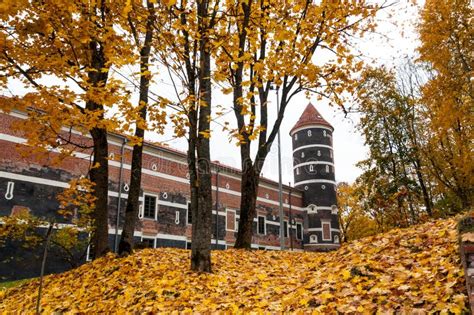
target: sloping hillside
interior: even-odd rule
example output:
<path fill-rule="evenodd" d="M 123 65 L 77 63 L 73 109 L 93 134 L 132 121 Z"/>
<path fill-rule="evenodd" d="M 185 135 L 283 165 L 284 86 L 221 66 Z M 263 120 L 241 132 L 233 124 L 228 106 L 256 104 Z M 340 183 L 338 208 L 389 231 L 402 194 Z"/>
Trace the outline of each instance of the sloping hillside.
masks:
<path fill-rule="evenodd" d="M 130 257 L 119 259 L 112 255 L 63 274 L 46 277 L 42 309 L 47 312 L 58 311 L 109 312 L 117 310 L 138 311 L 213 311 L 217 310 L 238 311 L 260 310 L 274 311 L 278 310 L 293 311 L 311 308 L 324 312 L 361 312 L 377 310 L 393 310 L 412 313 L 416 309 L 428 311 L 443 310 L 460 313 L 465 306 L 466 300 L 463 274 L 459 259 L 454 218 L 428 223 L 407 229 L 397 230 L 344 245 L 336 252 L 318 254 L 268 251 L 248 251 L 230 250 L 213 252 L 213 274 L 196 274 L 189 271 L 189 251 L 173 249 L 142 250 Z M 36 306 L 37 281 L 0 293 L 0 312 L 32 312 Z"/>

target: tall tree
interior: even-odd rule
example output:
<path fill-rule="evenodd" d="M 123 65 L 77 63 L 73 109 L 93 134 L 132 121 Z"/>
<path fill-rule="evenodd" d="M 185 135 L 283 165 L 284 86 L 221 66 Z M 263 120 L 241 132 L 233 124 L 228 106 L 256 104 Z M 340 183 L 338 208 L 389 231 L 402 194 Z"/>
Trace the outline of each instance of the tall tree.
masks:
<path fill-rule="evenodd" d="M 352 91 L 355 83 L 351 74 L 361 69 L 362 63 L 355 61 L 350 45 L 352 36 L 362 34 L 372 26 L 371 18 L 378 9 L 362 1 L 322 1 L 315 3 L 309 0 L 291 1 L 268 1 L 250 0 L 229 3 L 225 26 L 219 29 L 221 47 L 216 58 L 216 66 L 215 79 L 224 85 L 224 93 L 233 93 L 233 110 L 238 129 L 232 131 L 240 146 L 240 153 L 242 173 L 239 231 L 235 245 L 238 248 L 250 248 L 252 239 L 252 225 L 256 212 L 256 203 L 261 171 L 269 151 L 278 132 L 286 110 L 292 98 L 299 93 L 315 93 L 321 97 L 329 97 L 341 106 L 343 102 L 342 91 Z M 273 86 L 277 88 L 280 107 L 274 121 L 269 121 L 269 94 Z M 252 152 L 252 143 L 255 143 L 256 152 Z M 325 58 L 330 54 L 334 58 Z"/>
<path fill-rule="evenodd" d="M 95 200 L 93 217 L 94 221 L 93 246 L 95 257 L 99 257 L 108 251 L 108 185 L 109 181 L 107 132 L 117 129 L 117 121 L 113 118 L 105 118 L 106 111 L 113 106 L 126 101 L 123 84 L 110 76 L 110 68 L 114 65 L 118 66 L 128 63 L 129 46 L 116 27 L 124 7 L 121 1 L 111 3 L 106 1 L 94 2 L 71 1 L 66 4 L 48 0 L 40 2 L 8 2 L 2 6 L 1 17 L 1 50 L 0 55 L 2 74 L 2 87 L 6 87 L 14 79 L 19 79 L 30 92 L 27 99 L 34 110 L 29 110 L 30 118 L 41 124 L 25 124 L 25 128 L 41 125 L 42 129 L 28 132 L 29 142 L 35 149 L 48 149 L 50 144 L 55 143 L 59 137 L 64 141 L 81 148 L 92 150 L 92 163 L 89 174 L 93 187 Z M 89 134 L 93 140 L 91 146 L 74 143 L 74 137 L 61 137 L 61 127 L 75 128 Z"/>
<path fill-rule="evenodd" d="M 178 103 L 173 105 L 177 112 L 171 115 L 177 136 L 187 136 L 188 146 L 187 154 L 191 199 L 192 226 L 191 269 L 196 271 L 211 272 L 211 253 L 210 249 L 212 236 L 211 222 L 212 216 L 212 190 L 209 141 L 211 133 L 210 126 L 212 110 L 211 53 L 215 48 L 215 42 L 213 36 L 213 31 L 219 21 L 220 1 L 187 1 L 183 0 L 176 4 L 172 3 L 162 16 L 167 17 L 160 21 L 159 35 L 162 47 L 157 50 L 161 61 L 168 70 L 178 98 Z"/>
<path fill-rule="evenodd" d="M 474 16 L 472 2 L 468 0 L 427 0 L 421 12 L 421 18 L 418 27 L 421 45 L 418 49 L 420 55 L 419 60 L 426 63 L 433 71 L 432 76 L 423 88 L 423 102 L 430 132 L 430 137 L 428 145 L 429 160 L 432 171 L 438 182 L 445 187 L 460 200 L 459 206 L 466 209 L 472 205 L 474 192 L 474 163 L 472 154 L 473 148 L 473 133 L 472 110 L 474 106 L 474 91 L 472 79 L 474 68 L 474 28 L 473 24 Z"/>
<path fill-rule="evenodd" d="M 136 117 L 131 167 L 131 175 L 124 224 L 118 250 L 119 255 L 131 254 L 133 248 L 135 227 L 139 211 L 139 199 L 141 186 L 142 170 L 142 166 L 143 144 L 147 122 L 147 115 L 149 104 L 149 86 L 151 81 L 150 60 L 156 18 L 154 5 L 150 0 L 146 0 L 146 7 L 142 7 L 140 2 L 131 4 L 131 11 L 127 13 L 127 22 L 128 29 L 139 52 L 139 61 L 140 67 L 139 78 L 139 94 L 138 105 L 136 109 L 138 112 L 138 117 Z M 144 32 L 144 39 L 140 40 L 142 28 Z M 145 21 L 145 25 L 141 25 L 139 21 Z"/>

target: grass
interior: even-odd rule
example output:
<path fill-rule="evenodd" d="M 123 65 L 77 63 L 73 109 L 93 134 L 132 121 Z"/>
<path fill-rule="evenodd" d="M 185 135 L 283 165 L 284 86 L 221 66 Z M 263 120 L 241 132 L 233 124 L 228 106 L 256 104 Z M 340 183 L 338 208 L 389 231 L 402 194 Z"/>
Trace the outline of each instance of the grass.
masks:
<path fill-rule="evenodd" d="M 0 282 L 0 290 L 4 290 L 10 288 L 18 286 L 22 284 L 30 281 L 32 279 L 21 279 L 23 280 L 8 281 L 4 282 Z"/>

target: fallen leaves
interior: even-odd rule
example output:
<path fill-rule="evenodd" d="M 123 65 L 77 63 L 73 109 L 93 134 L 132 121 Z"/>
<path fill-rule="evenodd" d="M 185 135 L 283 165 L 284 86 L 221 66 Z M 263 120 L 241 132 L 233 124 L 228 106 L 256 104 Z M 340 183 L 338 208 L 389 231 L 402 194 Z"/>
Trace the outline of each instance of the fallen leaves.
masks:
<path fill-rule="evenodd" d="M 146 249 L 126 258 L 120 258 L 110 255 L 62 274 L 48 276 L 45 281 L 44 294 L 41 304 L 43 312 L 108 312 L 122 310 L 129 312 L 158 312 L 162 311 L 199 312 L 225 311 L 232 312 L 263 311 L 282 311 L 289 312 L 312 309 L 322 313 L 349 312 L 366 313 L 394 311 L 398 313 L 435 312 L 460 314 L 466 307 L 464 280 L 457 245 L 455 219 L 432 222 L 411 228 L 394 230 L 385 234 L 367 238 L 344 245 L 337 252 L 323 253 L 310 253 L 230 250 L 213 252 L 213 274 L 197 274 L 189 270 L 189 251 L 169 248 L 155 249 Z M 38 281 L 32 281 L 19 287 L 5 291 L 0 297 L 0 312 L 32 312 L 35 306 Z"/>

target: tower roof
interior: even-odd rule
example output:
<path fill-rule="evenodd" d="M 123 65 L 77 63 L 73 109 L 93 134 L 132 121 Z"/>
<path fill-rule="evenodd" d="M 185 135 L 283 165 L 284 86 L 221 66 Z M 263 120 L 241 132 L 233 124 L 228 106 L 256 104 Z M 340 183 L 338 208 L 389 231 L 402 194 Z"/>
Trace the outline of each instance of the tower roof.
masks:
<path fill-rule="evenodd" d="M 332 129 L 333 130 L 334 129 L 331 124 L 328 123 L 317 110 L 310 101 L 300 117 L 298 121 L 290 131 L 290 135 L 298 128 L 310 125 L 320 125 L 328 127 Z"/>

